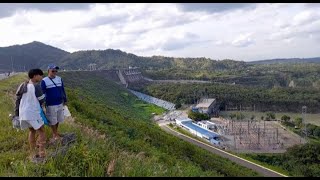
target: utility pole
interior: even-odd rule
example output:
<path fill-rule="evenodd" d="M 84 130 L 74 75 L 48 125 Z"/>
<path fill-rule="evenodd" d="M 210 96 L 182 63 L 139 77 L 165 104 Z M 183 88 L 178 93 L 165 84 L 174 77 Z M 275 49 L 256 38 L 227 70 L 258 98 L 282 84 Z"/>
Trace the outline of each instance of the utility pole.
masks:
<path fill-rule="evenodd" d="M 264 122 L 264 130 L 263 134 L 265 137 L 265 119 Z"/>
<path fill-rule="evenodd" d="M 234 139 L 234 147 L 236 151 L 236 135 L 235 131 L 233 131 Z"/>
<path fill-rule="evenodd" d="M 239 129 L 239 142 L 240 140 L 239 144 L 243 144 L 241 142 L 242 131 L 241 133 L 241 126 Z"/>
<path fill-rule="evenodd" d="M 13 60 L 11 55 L 11 61 L 12 69 L 12 73 L 14 71 L 13 66 Z"/>
<path fill-rule="evenodd" d="M 278 127 L 276 130 L 276 143 L 278 143 Z"/>
<path fill-rule="evenodd" d="M 303 128 L 305 132 L 305 140 L 307 140 L 308 132 L 307 134 L 306 122 L 306 118 L 307 106 L 303 106 L 302 109 L 302 123 L 304 127 Z"/>
<path fill-rule="evenodd" d="M 258 129 L 258 145 L 260 145 L 260 126 Z"/>

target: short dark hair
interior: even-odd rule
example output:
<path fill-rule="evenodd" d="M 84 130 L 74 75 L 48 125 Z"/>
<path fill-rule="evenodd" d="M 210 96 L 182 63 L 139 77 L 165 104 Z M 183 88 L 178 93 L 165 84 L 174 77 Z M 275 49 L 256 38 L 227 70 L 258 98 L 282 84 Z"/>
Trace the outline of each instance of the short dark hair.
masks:
<path fill-rule="evenodd" d="M 42 75 L 40 76 L 44 75 L 43 71 L 40 69 L 31 69 L 30 71 L 29 69 L 28 75 L 31 80 L 34 76 L 38 75 Z"/>

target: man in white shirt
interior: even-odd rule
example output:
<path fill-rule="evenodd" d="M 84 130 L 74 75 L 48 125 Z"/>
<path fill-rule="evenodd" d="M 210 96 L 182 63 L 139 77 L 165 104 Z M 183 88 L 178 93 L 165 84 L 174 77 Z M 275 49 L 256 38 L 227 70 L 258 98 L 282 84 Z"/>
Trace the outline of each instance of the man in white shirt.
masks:
<path fill-rule="evenodd" d="M 42 92 L 41 87 L 39 83 L 43 78 L 43 74 L 42 70 L 38 69 L 31 69 L 28 73 L 29 81 L 22 83 L 19 87 L 16 93 L 17 98 L 16 102 L 16 106 L 15 110 L 16 116 L 19 116 L 20 123 L 21 129 L 25 129 L 29 128 L 29 136 L 28 140 L 29 140 L 31 158 L 45 158 L 45 142 L 46 140 L 44 128 L 44 123 L 40 114 L 40 109 L 42 104 L 45 100 L 45 96 Z M 39 151 L 40 152 L 36 153 L 36 132 L 40 133 L 39 134 L 39 139 L 38 141 Z"/>

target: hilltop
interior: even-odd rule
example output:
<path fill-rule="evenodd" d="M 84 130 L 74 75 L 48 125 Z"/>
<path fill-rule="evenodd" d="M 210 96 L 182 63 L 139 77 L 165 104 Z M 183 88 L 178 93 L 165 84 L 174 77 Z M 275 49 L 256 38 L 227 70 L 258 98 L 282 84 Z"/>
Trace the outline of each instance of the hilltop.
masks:
<path fill-rule="evenodd" d="M 33 42 L 21 45 L 15 45 L 7 47 L 0 47 L 0 72 L 3 71 L 7 72 L 12 70 L 12 66 L 14 71 L 26 71 L 29 69 L 37 67 L 40 68 L 46 68 L 49 63 L 54 63 L 70 53 L 52 46 L 47 45 L 43 43 L 37 41 L 33 41 Z"/>

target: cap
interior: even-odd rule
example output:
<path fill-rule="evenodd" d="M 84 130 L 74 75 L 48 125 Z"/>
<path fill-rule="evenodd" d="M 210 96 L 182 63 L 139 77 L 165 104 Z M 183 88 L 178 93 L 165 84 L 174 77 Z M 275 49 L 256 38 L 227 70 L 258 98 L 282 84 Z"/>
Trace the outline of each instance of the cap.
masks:
<path fill-rule="evenodd" d="M 48 70 L 51 69 L 57 69 L 58 71 L 59 67 L 53 64 L 51 64 L 48 66 Z"/>

